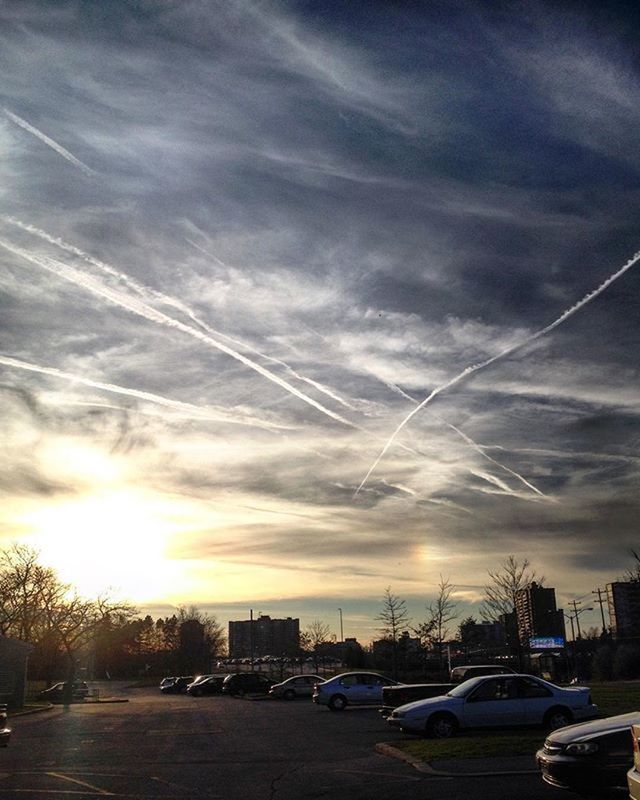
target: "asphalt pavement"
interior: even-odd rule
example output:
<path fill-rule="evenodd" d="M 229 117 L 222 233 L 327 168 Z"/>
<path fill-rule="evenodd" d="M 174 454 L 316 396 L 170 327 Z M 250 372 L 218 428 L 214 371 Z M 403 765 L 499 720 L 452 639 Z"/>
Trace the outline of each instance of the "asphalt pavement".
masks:
<path fill-rule="evenodd" d="M 393 745 L 406 736 L 389 728 L 375 709 L 351 708 L 336 714 L 305 701 L 250 700 L 225 697 L 165 696 L 152 689 L 122 690 L 127 703 L 76 704 L 67 709 L 58 706 L 44 713 L 11 719 L 14 735 L 8 748 L 0 750 L 0 799 L 30 798 L 82 800 L 97 797 L 192 800 L 312 800 L 317 797 L 344 800 L 466 800 L 472 792 L 476 799 L 562 800 L 566 795 L 543 784 L 537 773 L 533 756 L 504 759 L 466 759 L 418 765 L 397 758 Z"/>

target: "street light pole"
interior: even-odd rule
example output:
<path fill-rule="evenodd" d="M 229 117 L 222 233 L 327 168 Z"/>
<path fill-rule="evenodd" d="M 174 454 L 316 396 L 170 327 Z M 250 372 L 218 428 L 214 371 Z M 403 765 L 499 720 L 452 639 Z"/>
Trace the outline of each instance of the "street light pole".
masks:
<path fill-rule="evenodd" d="M 342 609 L 338 608 L 339 615 L 340 619 L 340 641 L 344 643 L 343 626 L 343 620 Z"/>

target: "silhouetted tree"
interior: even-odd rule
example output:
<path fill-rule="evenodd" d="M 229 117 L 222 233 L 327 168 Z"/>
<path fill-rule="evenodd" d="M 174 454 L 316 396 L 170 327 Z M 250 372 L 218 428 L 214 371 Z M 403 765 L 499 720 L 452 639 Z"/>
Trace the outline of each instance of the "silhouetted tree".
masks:
<path fill-rule="evenodd" d="M 544 584 L 545 576 L 538 576 L 530 567 L 530 562 L 527 557 L 520 561 L 513 555 L 509 555 L 502 563 L 501 567 L 494 571 L 488 570 L 490 581 L 484 588 L 484 599 L 482 607 L 482 618 L 495 622 L 503 615 L 513 613 L 515 609 L 515 599 L 518 591 L 527 588 L 535 581 L 540 585 Z"/>
<path fill-rule="evenodd" d="M 392 669 L 393 677 L 397 680 L 398 668 L 398 641 L 401 634 L 409 628 L 410 620 L 405 601 L 392 593 L 390 587 L 387 587 L 384 594 L 382 610 L 376 619 L 382 623 L 379 629 L 384 639 L 389 640 L 391 644 L 392 660 Z"/>

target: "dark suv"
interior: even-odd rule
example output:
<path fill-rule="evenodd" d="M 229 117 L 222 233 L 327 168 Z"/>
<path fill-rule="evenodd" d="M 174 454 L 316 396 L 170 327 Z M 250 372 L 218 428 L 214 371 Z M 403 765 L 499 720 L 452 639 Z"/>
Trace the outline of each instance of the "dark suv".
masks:
<path fill-rule="evenodd" d="M 515 670 L 503 665 L 467 665 L 454 667 L 451 671 L 450 676 L 450 682 L 457 684 L 475 677 L 498 674 L 515 674 Z"/>
<path fill-rule="evenodd" d="M 247 693 L 267 693 L 273 684 L 276 682 L 259 673 L 251 672 L 244 672 L 227 675 L 224 680 L 222 686 L 223 693 L 235 696 L 242 696 Z"/>

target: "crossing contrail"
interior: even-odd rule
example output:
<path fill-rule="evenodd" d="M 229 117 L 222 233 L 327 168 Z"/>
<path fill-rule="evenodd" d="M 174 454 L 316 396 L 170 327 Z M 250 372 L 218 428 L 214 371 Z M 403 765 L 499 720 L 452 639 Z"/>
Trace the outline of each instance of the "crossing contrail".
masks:
<path fill-rule="evenodd" d="M 498 461 L 485 452 L 485 447 L 479 444 L 457 427 L 440 416 L 440 415 L 431 413 L 438 421 L 451 429 L 471 447 L 484 458 L 522 482 L 525 485 L 537 494 L 550 500 L 550 498 L 541 491 L 517 472 Z M 383 381 L 388 387 L 408 400 L 416 405 L 418 401 L 395 384 L 391 382 Z"/>
<path fill-rule="evenodd" d="M 79 384 L 111 393 L 122 395 L 146 401 L 187 414 L 196 419 L 257 427 L 272 431 L 292 430 L 292 427 L 263 420 L 240 413 L 231 414 L 225 409 L 198 406 L 144 391 L 109 383 L 102 382 L 86 378 L 54 368 L 42 366 L 10 357 L 0 355 L 0 364 L 10 368 L 20 369 L 41 374 Z"/>
<path fill-rule="evenodd" d="M 72 267 L 49 257 L 36 255 L 4 239 L 0 239 L 0 246 L 30 262 L 112 303 L 154 323 L 183 332 L 210 347 L 218 350 L 233 358 L 335 421 L 351 428 L 358 427 L 353 423 L 315 400 L 269 370 L 213 337 L 179 321 L 152 307 L 143 301 L 113 289 L 92 276 L 87 275 Z"/>
<path fill-rule="evenodd" d="M 80 169 L 87 175 L 94 175 L 95 171 L 68 151 L 68 150 L 22 118 L 5 108 L 3 108 L 4 114 L 15 124 L 30 133 L 50 147 L 65 159 Z"/>
<path fill-rule="evenodd" d="M 467 377 L 516 352 L 525 346 L 535 341 L 558 327 L 603 292 L 615 281 L 635 265 L 640 259 L 640 252 L 636 252 L 633 257 L 595 289 L 586 295 L 582 299 L 565 311 L 555 320 L 545 327 L 535 332 L 520 342 L 479 363 L 469 366 L 448 381 L 437 387 L 406 416 L 396 428 L 381 451 L 356 490 L 355 497 L 363 487 L 400 432 L 416 414 L 429 404 L 438 395 L 460 382 Z"/>
<path fill-rule="evenodd" d="M 94 257 L 75 246 L 67 243 L 59 237 L 55 237 L 44 230 L 8 215 L 0 215 L 0 220 L 15 226 L 56 246 L 63 250 L 76 256 L 107 274 L 122 282 L 146 300 L 153 299 L 180 311 L 210 335 L 220 337 L 265 360 L 283 367 L 289 375 L 312 386 L 319 391 L 350 410 L 354 411 L 358 410 L 350 403 L 324 384 L 300 374 L 284 361 L 268 355 L 241 340 L 226 334 L 210 326 L 198 317 L 192 309 L 180 300 L 139 283 L 125 273 Z"/>

